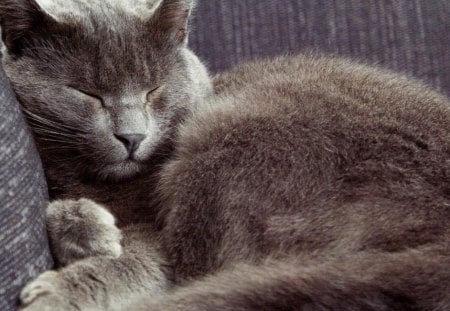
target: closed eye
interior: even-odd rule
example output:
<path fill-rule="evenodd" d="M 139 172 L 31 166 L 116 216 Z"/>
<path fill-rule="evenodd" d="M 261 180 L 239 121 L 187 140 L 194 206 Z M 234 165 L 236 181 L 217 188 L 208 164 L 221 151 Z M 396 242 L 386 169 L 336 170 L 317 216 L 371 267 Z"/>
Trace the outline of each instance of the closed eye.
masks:
<path fill-rule="evenodd" d="M 151 102 L 153 100 L 161 95 L 163 88 L 163 86 L 159 86 L 155 88 L 147 93 L 147 103 Z"/>
<path fill-rule="evenodd" d="M 104 101 L 102 97 L 87 91 L 81 89 L 76 87 L 69 86 L 71 89 L 88 97 L 97 101 L 103 107 L 105 107 L 105 105 Z"/>

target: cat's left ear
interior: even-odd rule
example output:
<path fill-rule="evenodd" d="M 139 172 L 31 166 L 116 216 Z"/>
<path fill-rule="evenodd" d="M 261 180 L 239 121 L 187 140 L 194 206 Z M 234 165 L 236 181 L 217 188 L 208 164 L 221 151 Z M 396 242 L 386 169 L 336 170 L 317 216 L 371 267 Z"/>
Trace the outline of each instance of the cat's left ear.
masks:
<path fill-rule="evenodd" d="M 2 36 L 2 40 L 10 53 L 19 54 L 23 48 L 31 46 L 34 42 L 39 40 L 44 34 L 48 33 L 58 24 L 54 18 L 44 11 L 44 9 L 34 0 L 0 0 L 0 23 Z"/>
<path fill-rule="evenodd" d="M 167 43 L 171 43 L 177 45 L 182 45 L 187 42 L 188 32 L 188 21 L 195 4 L 196 0 L 162 0 L 156 9 L 150 21 L 152 30 L 157 36 L 159 38 Z"/>

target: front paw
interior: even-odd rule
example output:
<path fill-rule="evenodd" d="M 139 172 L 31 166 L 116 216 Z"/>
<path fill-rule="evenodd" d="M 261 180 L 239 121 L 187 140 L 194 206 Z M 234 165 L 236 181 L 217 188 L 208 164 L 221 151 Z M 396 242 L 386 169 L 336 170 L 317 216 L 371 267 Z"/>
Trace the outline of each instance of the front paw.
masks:
<path fill-rule="evenodd" d="M 57 286 L 55 280 L 56 280 L 57 272 L 53 271 L 49 271 L 42 274 L 34 281 L 28 284 L 22 291 L 20 297 L 21 303 L 24 305 L 28 305 L 35 301 L 38 297 L 52 294 L 55 290 Z"/>
<path fill-rule="evenodd" d="M 120 230 L 116 227 L 113 215 L 103 207 L 92 201 L 87 199 L 81 199 L 77 201 L 71 200 L 66 200 L 56 201 L 50 204 L 47 209 L 47 226 L 54 254 L 57 260 L 60 265 L 66 265 L 72 262 L 89 257 L 100 256 L 104 256 L 119 257 L 122 253 L 122 248 L 120 243 L 122 236 Z"/>
<path fill-rule="evenodd" d="M 20 296 L 21 304 L 19 311 L 48 311 L 73 310 L 71 304 L 67 302 L 64 296 L 61 292 L 62 287 L 58 279 L 58 273 L 54 271 L 48 271 L 39 276 L 36 280 L 28 284 L 22 291 Z"/>

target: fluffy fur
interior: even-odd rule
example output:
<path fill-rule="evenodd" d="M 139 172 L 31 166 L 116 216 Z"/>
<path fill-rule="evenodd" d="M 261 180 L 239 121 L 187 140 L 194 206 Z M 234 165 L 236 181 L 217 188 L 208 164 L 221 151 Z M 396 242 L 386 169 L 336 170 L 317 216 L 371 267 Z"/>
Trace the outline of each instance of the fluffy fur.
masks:
<path fill-rule="evenodd" d="M 173 136 L 174 125 L 180 121 L 188 109 L 212 91 L 205 68 L 185 46 L 186 24 L 191 5 L 187 2 L 166 1 L 159 6 L 151 17 L 143 20 L 122 10 L 122 6 L 112 7 L 106 3 L 102 6 L 103 10 L 95 9 L 102 2 L 87 7 L 83 19 L 78 16 L 79 11 L 69 16 L 62 14 L 58 21 L 32 0 L 1 1 L 3 37 L 6 47 L 4 61 L 5 70 L 18 73 L 10 76 L 12 83 L 27 115 L 36 127 L 38 144 L 55 150 L 43 154 L 45 162 L 52 162 L 51 169 L 67 171 L 63 166 L 69 162 L 80 179 L 88 175 L 98 178 L 113 180 L 131 176 L 145 169 L 147 160 Z M 116 137 L 122 134 L 138 134 L 146 136 L 131 158 L 123 144 Z M 46 156 L 60 159 L 61 167 Z M 84 1 L 75 1 L 80 7 Z M 74 157 L 82 161 L 73 161 Z"/>
<path fill-rule="evenodd" d="M 124 12 L 114 15 L 114 27 L 103 23 L 106 18 L 98 9 L 82 18 L 56 18 L 30 0 L 1 1 L 0 13 L 6 47 L 3 63 L 36 134 L 54 199 L 59 199 L 48 207 L 50 239 L 62 268 L 39 277 L 22 291 L 22 310 L 446 310 L 450 309 L 450 224 L 450 100 L 418 82 L 380 69 L 330 57 L 306 55 L 247 64 L 213 78 L 214 93 L 202 64 L 185 47 L 191 1 L 174 0 L 150 1 L 152 16 L 147 19 Z M 139 165 L 130 169 L 125 149 L 113 134 L 121 125 L 132 131 L 143 131 L 157 143 L 143 143 L 138 149 Z M 146 113 L 127 114 L 143 104 L 138 96 L 163 80 L 162 105 L 150 105 Z M 94 99 L 66 92 L 67 82 L 101 97 L 107 106 L 100 109 Z M 32 21 L 46 22 L 38 34 L 26 27 Z M 156 128 L 139 121 L 140 117 L 153 120 Z M 16 13 L 25 6 L 30 16 Z M 105 165 L 121 152 L 114 165 Z M 100 25 L 94 33 L 88 25 Z M 117 225 L 105 207 L 117 218 Z M 109 119 L 100 126 L 99 118 Z"/>

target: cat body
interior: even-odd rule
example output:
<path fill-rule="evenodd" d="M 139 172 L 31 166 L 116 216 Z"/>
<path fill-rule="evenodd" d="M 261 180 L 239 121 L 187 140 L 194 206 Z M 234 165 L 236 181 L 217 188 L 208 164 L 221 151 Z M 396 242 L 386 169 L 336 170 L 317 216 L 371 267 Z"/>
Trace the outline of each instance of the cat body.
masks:
<path fill-rule="evenodd" d="M 20 41 L 21 36 L 8 36 L 15 28 L 4 23 L 15 15 L 0 7 L 8 54 L 3 63 L 34 130 L 55 202 L 48 207 L 48 226 L 53 249 L 61 269 L 45 273 L 25 288 L 22 294 L 23 310 L 335 310 L 446 310 L 450 308 L 450 178 L 450 101 L 422 84 L 384 70 L 336 58 L 309 54 L 244 64 L 209 81 L 205 68 L 185 46 L 185 24 L 192 1 L 167 0 L 150 3 L 152 32 L 148 40 L 151 52 L 144 52 L 131 32 L 107 30 L 104 34 L 134 44 L 122 67 L 116 56 L 124 54 L 120 45 L 109 48 L 118 50 L 99 56 L 101 71 L 108 74 L 95 80 L 88 75 L 93 65 L 86 56 L 85 75 L 75 86 L 92 95 L 83 83 L 91 81 L 91 89 L 100 92 L 99 84 L 123 91 L 109 94 L 105 116 L 75 103 L 93 99 L 68 96 L 56 75 L 59 70 L 70 76 L 76 71 L 55 66 L 50 72 L 19 73 L 31 60 L 39 63 L 43 58 L 30 40 Z M 136 76 L 149 82 L 147 99 L 151 104 L 146 113 L 136 110 L 129 99 L 147 88 L 128 79 L 137 71 Z M 64 144 L 63 136 L 51 136 L 45 125 L 52 126 L 65 136 L 76 135 L 79 147 Z M 135 138 L 122 141 L 130 131 L 147 136 L 137 148 Z M 46 34 L 46 44 L 52 44 L 53 25 Z M 149 69 L 140 73 L 138 63 L 145 63 Z M 78 128 L 91 130 L 95 135 L 76 132 Z M 66 29 L 58 35 L 80 35 Z M 80 44 L 79 54 L 92 55 Z M 11 4 L 28 3 L 33 1 L 7 1 Z M 97 39 L 101 32 L 86 37 Z M 122 157 L 127 152 L 136 158 Z"/>

